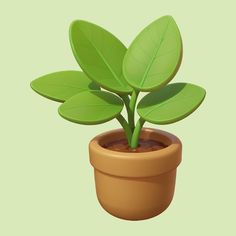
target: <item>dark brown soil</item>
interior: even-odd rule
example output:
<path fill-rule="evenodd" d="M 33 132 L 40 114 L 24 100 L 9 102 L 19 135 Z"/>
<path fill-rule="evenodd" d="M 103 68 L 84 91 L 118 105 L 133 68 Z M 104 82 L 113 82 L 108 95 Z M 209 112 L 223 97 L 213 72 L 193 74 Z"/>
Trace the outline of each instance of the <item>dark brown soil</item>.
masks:
<path fill-rule="evenodd" d="M 110 150 L 122 152 L 137 152 L 135 153 L 143 152 L 147 152 L 159 150 L 164 148 L 167 147 L 166 145 L 160 142 L 153 140 L 147 140 L 141 139 L 140 138 L 138 147 L 134 149 L 131 149 L 128 145 L 128 144 L 127 140 L 124 139 L 118 140 L 103 145 L 103 147 L 108 149 Z"/>

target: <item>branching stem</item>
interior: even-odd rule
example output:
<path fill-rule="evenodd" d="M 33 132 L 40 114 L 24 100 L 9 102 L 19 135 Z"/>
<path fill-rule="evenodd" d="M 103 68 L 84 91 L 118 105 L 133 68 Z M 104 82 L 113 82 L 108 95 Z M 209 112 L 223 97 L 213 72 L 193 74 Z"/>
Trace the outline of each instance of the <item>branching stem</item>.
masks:
<path fill-rule="evenodd" d="M 142 128 L 145 122 L 145 119 L 144 121 L 141 117 L 137 122 L 137 123 L 134 130 L 133 135 L 132 133 L 131 143 L 130 147 L 133 148 L 137 148 L 140 134 Z"/>
<path fill-rule="evenodd" d="M 125 119 L 120 113 L 117 117 L 116 117 L 119 122 L 123 128 L 125 132 L 126 137 L 128 141 L 129 147 L 131 144 L 132 132 L 129 125 Z"/>
<path fill-rule="evenodd" d="M 134 128 L 134 114 L 132 114 L 132 112 L 130 108 L 130 99 L 128 95 L 120 95 L 120 96 L 123 100 L 127 111 L 128 121 L 129 124 L 132 131 Z"/>
<path fill-rule="evenodd" d="M 139 136 L 143 125 L 145 121 L 144 120 L 140 118 L 135 127 L 135 110 L 137 99 L 139 92 L 135 90 L 133 90 L 131 97 L 130 99 L 128 95 L 120 95 L 120 96 L 123 100 L 124 101 L 128 116 L 128 123 L 125 119 L 121 114 L 117 117 L 117 119 L 123 128 L 125 132 L 128 142 L 129 146 L 132 148 L 136 148 L 138 145 Z"/>
<path fill-rule="evenodd" d="M 132 132 L 134 131 L 135 125 L 135 108 L 137 99 L 139 92 L 135 90 L 133 90 L 130 101 L 129 106 L 130 111 L 131 113 L 131 117 L 130 119 L 132 120 L 131 127 Z"/>

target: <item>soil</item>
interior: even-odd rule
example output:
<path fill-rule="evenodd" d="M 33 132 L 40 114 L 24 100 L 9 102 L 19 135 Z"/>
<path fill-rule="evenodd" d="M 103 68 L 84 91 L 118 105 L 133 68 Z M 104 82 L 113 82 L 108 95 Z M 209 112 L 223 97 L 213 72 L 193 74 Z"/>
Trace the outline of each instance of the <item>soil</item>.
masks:
<path fill-rule="evenodd" d="M 138 153 L 143 152 L 147 152 L 159 150 L 167 147 L 166 145 L 160 142 L 154 140 L 150 140 L 140 139 L 139 142 L 138 147 L 134 149 L 130 148 L 128 145 L 128 144 L 127 140 L 123 139 L 119 140 L 117 140 L 103 145 L 104 148 L 115 151 L 124 152 L 134 152 Z"/>

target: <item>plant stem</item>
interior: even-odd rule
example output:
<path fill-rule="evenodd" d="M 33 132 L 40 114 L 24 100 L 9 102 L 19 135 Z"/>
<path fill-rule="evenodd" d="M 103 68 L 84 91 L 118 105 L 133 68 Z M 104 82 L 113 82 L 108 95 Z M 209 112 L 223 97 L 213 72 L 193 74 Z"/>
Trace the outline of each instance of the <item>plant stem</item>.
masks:
<path fill-rule="evenodd" d="M 120 113 L 117 117 L 116 117 L 119 122 L 123 128 L 125 132 L 126 136 L 129 146 L 131 145 L 132 132 L 129 125 L 125 119 Z"/>
<path fill-rule="evenodd" d="M 145 119 L 144 121 L 141 117 L 137 122 L 137 123 L 134 130 L 131 140 L 131 144 L 130 147 L 132 148 L 136 148 L 138 145 L 139 138 L 141 130 L 145 122 Z"/>
<path fill-rule="evenodd" d="M 128 95 L 120 95 L 120 96 L 123 100 L 125 104 L 126 110 L 127 110 L 128 122 L 132 131 L 133 131 L 134 127 L 134 114 L 132 114 L 132 112 L 130 108 L 130 100 Z"/>
<path fill-rule="evenodd" d="M 129 107 L 131 115 L 130 114 L 131 118 L 130 118 L 132 122 L 130 122 L 130 124 L 132 132 L 134 131 L 135 127 L 134 120 L 135 112 L 135 108 L 137 99 L 139 92 L 135 90 L 133 90 L 129 104 Z"/>

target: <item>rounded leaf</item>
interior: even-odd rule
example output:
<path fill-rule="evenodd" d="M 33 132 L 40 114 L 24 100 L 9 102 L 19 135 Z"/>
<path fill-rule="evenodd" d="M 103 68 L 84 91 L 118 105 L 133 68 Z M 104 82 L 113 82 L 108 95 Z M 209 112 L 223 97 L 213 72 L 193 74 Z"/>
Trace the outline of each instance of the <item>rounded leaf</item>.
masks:
<path fill-rule="evenodd" d="M 139 103 L 137 107 L 138 114 L 145 120 L 155 124 L 166 124 L 173 123 L 182 119 L 186 117 L 196 110 L 201 103 L 204 99 L 206 93 L 204 89 L 198 86 L 192 84 L 182 83 L 174 83 L 176 84 L 171 84 L 165 87 L 158 91 L 152 92 L 146 95 Z"/>
<path fill-rule="evenodd" d="M 57 72 L 45 75 L 32 81 L 31 84 L 32 89 L 41 95 L 52 100 L 58 101 L 59 102 L 63 102 L 69 98 L 80 92 L 90 90 L 99 90 L 100 88 L 97 84 L 91 81 L 83 72 L 77 71 L 60 71 L 62 72 Z"/>
<path fill-rule="evenodd" d="M 127 94 L 132 92 L 132 88 L 128 84 L 123 75 L 122 71 L 122 67 L 123 59 L 127 49 L 116 37 L 109 32 L 102 28 L 94 24 L 81 20 L 77 20 L 72 23 L 70 27 L 70 41 L 73 53 L 77 61 L 82 69 L 90 78 L 96 82 L 102 87 L 113 92 Z"/>
<path fill-rule="evenodd" d="M 85 91 L 74 96 L 69 99 L 59 107 L 59 114 L 64 118 L 68 120 L 76 123 L 90 125 L 103 123 L 112 119 L 119 115 L 123 107 L 123 101 L 118 97 L 111 93 L 103 91 Z"/>
<path fill-rule="evenodd" d="M 130 85 L 138 90 L 145 91 L 153 91 L 167 84 L 174 76 L 176 74 L 181 62 L 182 56 L 182 42 L 179 30 L 174 20 L 171 16 L 164 16 L 153 22 L 141 31 L 141 33 L 137 36 L 128 49 L 123 61 L 123 72 L 126 79 Z"/>

